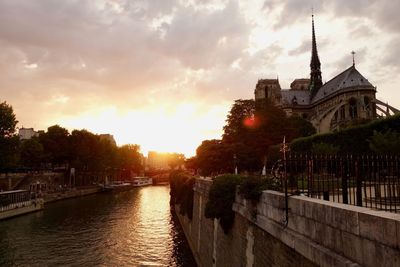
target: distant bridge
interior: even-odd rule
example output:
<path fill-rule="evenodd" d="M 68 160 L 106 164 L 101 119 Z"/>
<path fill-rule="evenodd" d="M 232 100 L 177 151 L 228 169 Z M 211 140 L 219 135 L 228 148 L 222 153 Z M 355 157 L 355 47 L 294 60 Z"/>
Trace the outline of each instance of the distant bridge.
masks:
<path fill-rule="evenodd" d="M 153 181 L 153 184 L 169 184 L 169 177 L 171 170 L 152 170 L 146 172 L 146 176 L 151 177 Z"/>

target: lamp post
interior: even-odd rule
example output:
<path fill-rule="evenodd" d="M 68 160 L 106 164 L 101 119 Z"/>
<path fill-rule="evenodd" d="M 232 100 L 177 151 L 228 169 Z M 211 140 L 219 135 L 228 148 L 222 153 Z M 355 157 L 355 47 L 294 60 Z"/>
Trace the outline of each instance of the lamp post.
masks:
<path fill-rule="evenodd" d="M 267 156 L 264 156 L 263 167 L 262 172 L 262 176 L 265 177 L 266 175 L 266 168 Z"/>
<path fill-rule="evenodd" d="M 238 174 L 237 163 L 237 158 L 236 154 L 233 155 L 234 163 L 234 169 L 235 167 L 234 172 L 236 176 Z"/>
<path fill-rule="evenodd" d="M 286 142 L 285 137 L 284 135 L 282 146 L 281 144 L 281 146 L 280 150 L 283 154 L 284 173 L 284 178 L 285 196 L 285 217 L 284 222 L 285 228 L 288 224 L 289 219 L 288 216 L 288 190 L 287 171 L 287 166 L 286 153 L 291 150 L 290 149 Z"/>

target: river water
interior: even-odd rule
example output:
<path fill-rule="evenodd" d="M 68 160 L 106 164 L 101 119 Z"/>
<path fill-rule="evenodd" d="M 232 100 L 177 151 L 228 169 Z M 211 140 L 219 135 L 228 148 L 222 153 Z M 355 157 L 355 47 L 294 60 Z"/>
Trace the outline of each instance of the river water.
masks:
<path fill-rule="evenodd" d="M 21 216 L 0 222 L 0 266 L 196 266 L 179 224 L 169 210 L 169 186 L 150 186 L 148 187 L 136 188 L 128 192 L 99 194 L 47 204 L 43 211 Z"/>

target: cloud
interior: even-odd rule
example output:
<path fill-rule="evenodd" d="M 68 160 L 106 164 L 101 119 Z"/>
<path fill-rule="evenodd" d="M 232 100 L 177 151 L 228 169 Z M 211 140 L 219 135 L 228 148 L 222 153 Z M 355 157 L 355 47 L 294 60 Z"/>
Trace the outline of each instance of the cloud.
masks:
<path fill-rule="evenodd" d="M 305 53 L 311 54 L 310 53 L 312 47 L 312 43 L 310 38 L 302 41 L 302 43 L 297 47 L 289 51 L 288 50 L 288 55 L 291 56 L 295 56 Z M 321 39 L 323 40 L 318 40 L 317 44 L 317 48 L 320 50 L 323 50 L 328 44 L 328 40 L 326 39 Z"/>
<path fill-rule="evenodd" d="M 318 45 L 324 76 L 328 79 L 351 65 L 351 49 L 357 52 L 356 59 L 371 76 L 378 76 L 388 72 L 398 70 L 400 16 L 396 12 L 400 7 L 396 1 L 358 0 L 316 1 L 286 0 L 250 1 L 228 0 L 142 0 L 54 1 L 50 0 L 32 1 L 2 0 L 0 4 L 0 96 L 13 105 L 19 119 L 26 126 L 46 127 L 61 117 L 68 117 L 72 126 L 73 119 L 86 114 L 93 114 L 106 107 L 115 108 L 117 113 L 126 114 L 134 110 L 145 110 L 161 105 L 171 108 L 181 103 L 199 103 L 205 111 L 207 106 L 220 105 L 238 98 L 252 98 L 257 79 L 280 76 L 282 87 L 287 88 L 292 79 L 308 75 L 309 71 L 311 27 L 310 22 L 311 6 L 315 9 Z M 380 78 L 368 77 L 379 82 Z"/>

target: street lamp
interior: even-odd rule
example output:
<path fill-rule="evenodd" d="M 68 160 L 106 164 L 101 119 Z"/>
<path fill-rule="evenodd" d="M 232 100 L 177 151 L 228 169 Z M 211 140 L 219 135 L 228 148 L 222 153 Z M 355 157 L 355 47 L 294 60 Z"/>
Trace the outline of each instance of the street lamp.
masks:
<path fill-rule="evenodd" d="M 235 173 L 236 176 L 238 174 L 237 163 L 237 157 L 235 153 L 233 157 L 234 161 Z"/>

